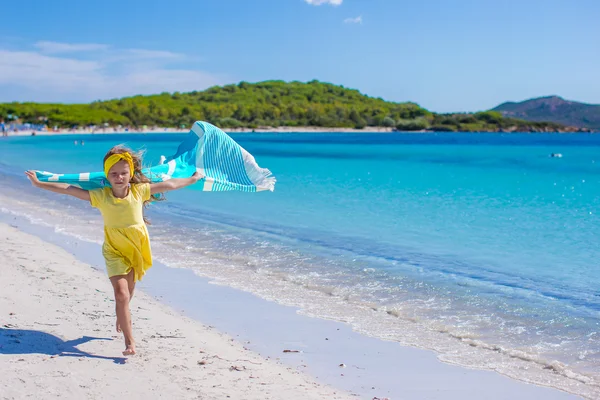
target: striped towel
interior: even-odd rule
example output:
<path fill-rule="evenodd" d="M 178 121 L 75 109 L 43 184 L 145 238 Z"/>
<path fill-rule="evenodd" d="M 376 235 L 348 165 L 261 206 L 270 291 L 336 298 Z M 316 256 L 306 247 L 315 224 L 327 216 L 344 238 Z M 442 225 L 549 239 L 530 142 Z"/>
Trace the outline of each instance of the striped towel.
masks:
<path fill-rule="evenodd" d="M 161 157 L 161 164 L 143 170 L 143 172 L 153 183 L 165 181 L 172 178 L 180 178 L 189 177 L 196 171 L 205 176 L 198 184 L 202 184 L 203 191 L 233 191 L 254 192 L 268 190 L 273 191 L 276 180 L 268 169 L 260 168 L 257 164 L 253 156 L 244 149 L 223 131 L 217 127 L 207 122 L 196 121 L 190 132 L 179 146 L 175 154 L 170 157 Z M 65 183 L 88 190 L 110 186 L 104 172 L 96 172 L 72 174 L 56 174 L 44 171 L 35 171 L 39 181 Z"/>

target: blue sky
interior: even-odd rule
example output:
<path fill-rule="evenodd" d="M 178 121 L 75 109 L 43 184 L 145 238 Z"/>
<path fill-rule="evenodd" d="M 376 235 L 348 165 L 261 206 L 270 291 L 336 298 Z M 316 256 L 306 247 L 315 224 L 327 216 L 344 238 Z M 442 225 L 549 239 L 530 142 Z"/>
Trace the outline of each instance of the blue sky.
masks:
<path fill-rule="evenodd" d="M 600 1 L 596 0 L 277 0 L 144 0 L 59 0 L 23 0 L 3 3 L 0 27 L 0 101 L 82 102 L 140 94 L 200 90 L 218 84 L 275 79 L 307 81 L 316 79 L 358 89 L 363 93 L 393 101 L 413 101 L 433 111 L 442 112 L 484 110 L 508 100 L 518 101 L 533 97 L 556 94 L 572 100 L 600 104 Z"/>

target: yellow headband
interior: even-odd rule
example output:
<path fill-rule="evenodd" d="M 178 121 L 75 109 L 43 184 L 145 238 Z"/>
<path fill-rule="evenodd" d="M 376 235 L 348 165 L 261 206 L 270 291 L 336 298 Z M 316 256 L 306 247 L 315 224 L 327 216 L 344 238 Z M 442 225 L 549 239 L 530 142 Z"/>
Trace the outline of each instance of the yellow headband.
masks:
<path fill-rule="evenodd" d="M 108 177 L 109 171 L 115 164 L 124 159 L 129 164 L 130 170 L 130 177 L 134 177 L 134 169 L 133 158 L 129 152 L 124 152 L 126 153 L 114 154 L 107 158 L 104 164 L 104 171 L 106 176 Z"/>

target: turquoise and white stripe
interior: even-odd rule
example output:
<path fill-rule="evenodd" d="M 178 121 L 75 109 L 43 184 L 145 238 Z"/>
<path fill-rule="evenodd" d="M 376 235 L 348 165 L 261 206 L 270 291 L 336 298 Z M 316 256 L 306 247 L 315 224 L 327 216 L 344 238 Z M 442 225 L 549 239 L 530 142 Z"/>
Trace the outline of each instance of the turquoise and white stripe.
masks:
<path fill-rule="evenodd" d="M 197 184 L 203 185 L 203 191 L 235 191 L 254 192 L 268 190 L 273 191 L 276 180 L 268 169 L 260 168 L 257 164 L 253 156 L 249 153 L 218 127 L 203 121 L 196 121 L 188 135 L 179 146 L 175 154 L 170 157 L 161 157 L 161 164 L 153 167 L 144 169 L 143 173 L 150 178 L 152 182 L 159 182 L 174 178 L 190 177 L 195 170 L 206 177 Z M 90 190 L 110 185 L 103 172 L 90 172 L 75 174 L 56 174 L 44 171 L 36 171 L 39 181 L 65 183 Z"/>

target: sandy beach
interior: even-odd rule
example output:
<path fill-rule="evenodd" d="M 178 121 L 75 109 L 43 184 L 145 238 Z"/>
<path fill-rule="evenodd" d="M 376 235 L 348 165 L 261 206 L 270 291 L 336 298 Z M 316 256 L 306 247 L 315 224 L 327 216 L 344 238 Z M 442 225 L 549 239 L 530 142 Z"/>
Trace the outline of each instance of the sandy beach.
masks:
<path fill-rule="evenodd" d="M 131 128 L 127 130 L 114 128 L 100 129 L 68 129 L 48 130 L 39 131 L 37 130 L 31 130 L 13 131 L 7 132 L 7 136 L 31 136 L 62 135 L 81 135 L 104 134 L 138 134 L 169 133 L 189 133 L 191 126 L 188 128 L 183 129 L 175 128 L 165 128 L 161 127 L 145 128 Z M 264 133 L 361 133 L 388 133 L 393 131 L 393 128 L 377 127 L 366 127 L 362 129 L 316 127 L 309 126 L 305 127 L 260 127 L 252 129 L 250 128 L 222 128 L 225 132 L 232 133 L 249 133 L 253 132 Z"/>
<path fill-rule="evenodd" d="M 121 356 L 123 345 L 121 335 L 114 331 L 114 306 L 111 288 L 105 276 L 61 249 L 7 225 L 0 223 L 0 368 L 3 372 L 0 378 L 0 399 L 40 398 L 83 399 L 126 398 L 131 399 L 167 398 L 172 399 L 345 399 L 352 398 L 344 393 L 319 384 L 304 374 L 262 357 L 244 348 L 243 344 L 209 327 L 177 314 L 140 291 L 136 292 L 132 305 L 135 332 L 139 348 L 139 354 L 127 359 Z"/>

